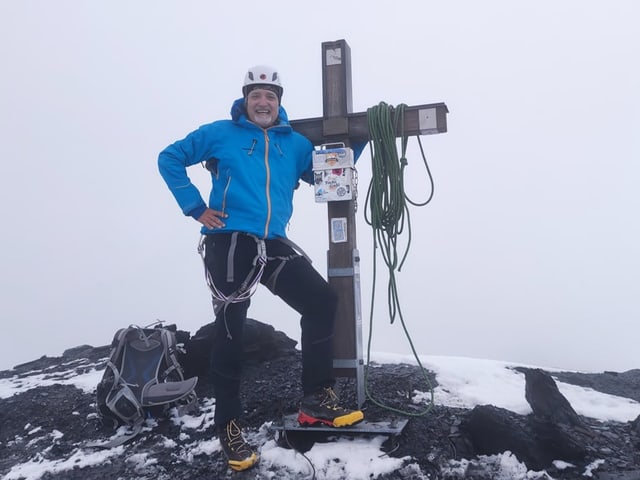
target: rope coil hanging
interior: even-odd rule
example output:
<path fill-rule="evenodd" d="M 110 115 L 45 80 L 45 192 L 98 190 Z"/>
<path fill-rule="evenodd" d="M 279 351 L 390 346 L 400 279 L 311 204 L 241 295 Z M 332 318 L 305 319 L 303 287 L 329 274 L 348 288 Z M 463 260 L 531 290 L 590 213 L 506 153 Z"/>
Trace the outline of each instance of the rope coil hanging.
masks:
<path fill-rule="evenodd" d="M 367 367 L 365 371 L 365 391 L 368 398 L 375 404 L 388 410 L 408 416 L 420 416 L 429 412 L 435 403 L 433 389 L 426 370 L 422 365 L 404 321 L 402 313 L 396 279 L 396 271 L 400 271 L 407 257 L 411 243 L 411 224 L 408 204 L 423 206 L 429 203 L 433 197 L 434 183 L 419 136 L 417 138 L 430 185 L 430 189 L 426 200 L 422 202 L 414 202 L 406 195 L 404 179 L 405 169 L 408 164 L 406 156 L 408 138 L 404 130 L 404 115 L 406 104 L 400 104 L 395 108 L 381 101 L 377 106 L 367 109 L 367 115 L 372 166 L 372 175 L 365 201 L 365 220 L 373 230 L 373 283 L 371 299 L 369 336 L 367 350 Z M 367 380 L 370 360 L 377 267 L 377 253 L 379 249 L 388 271 L 388 311 L 391 324 L 398 317 L 417 363 L 423 374 L 431 395 L 430 403 L 425 410 L 418 412 L 407 412 L 387 406 L 375 400 L 369 391 Z M 398 254 L 399 240 L 406 227 L 407 240 L 403 255 Z M 400 136 L 401 151 L 399 155 L 396 140 Z"/>

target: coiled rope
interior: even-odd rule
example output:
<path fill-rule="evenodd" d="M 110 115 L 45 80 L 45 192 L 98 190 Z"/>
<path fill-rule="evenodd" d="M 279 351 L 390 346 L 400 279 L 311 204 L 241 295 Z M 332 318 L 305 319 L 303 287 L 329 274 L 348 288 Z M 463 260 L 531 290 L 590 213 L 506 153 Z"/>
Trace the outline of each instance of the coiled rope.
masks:
<path fill-rule="evenodd" d="M 384 102 L 367 109 L 367 114 L 372 162 L 372 175 L 365 202 L 365 221 L 373 228 L 373 278 L 365 375 L 365 391 L 368 398 L 375 404 L 385 409 L 408 416 L 422 416 L 430 411 L 434 403 L 433 387 L 415 349 L 403 317 L 396 278 L 396 271 L 400 272 L 409 251 L 411 243 L 411 226 L 408 203 L 417 206 L 427 205 L 433 197 L 434 183 L 419 136 L 417 138 L 430 186 L 428 197 L 424 202 L 415 202 L 407 197 L 404 186 L 404 175 L 408 162 L 406 156 L 408 138 L 404 131 L 404 114 L 406 105 L 401 104 L 394 108 Z M 403 411 L 386 405 L 375 399 L 369 390 L 368 377 L 371 343 L 373 335 L 373 322 L 377 269 L 377 254 L 379 250 L 387 268 L 389 278 L 387 287 L 389 316 L 391 324 L 398 317 L 414 356 L 427 384 L 430 394 L 430 402 L 426 409 L 416 412 Z M 401 257 L 398 251 L 400 235 L 405 231 L 406 226 L 407 238 L 404 252 Z M 399 133 L 401 148 L 400 156 L 397 149 L 396 132 Z"/>

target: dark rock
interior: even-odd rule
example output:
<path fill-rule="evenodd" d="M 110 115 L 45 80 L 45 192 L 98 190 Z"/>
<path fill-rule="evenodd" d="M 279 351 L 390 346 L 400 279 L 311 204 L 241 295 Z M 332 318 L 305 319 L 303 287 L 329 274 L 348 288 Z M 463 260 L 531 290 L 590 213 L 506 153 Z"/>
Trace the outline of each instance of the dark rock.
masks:
<path fill-rule="evenodd" d="M 474 455 L 488 455 L 499 454 L 506 451 L 510 451 L 531 470 L 541 470 L 549 468 L 554 460 L 564 460 L 568 462 L 583 461 L 586 456 L 586 448 L 583 437 L 578 434 L 571 428 L 563 424 L 557 424 L 532 416 L 524 418 L 507 410 L 489 405 L 476 406 L 464 417 L 458 428 L 464 439 L 462 443 L 472 447 L 470 452 Z"/>
<path fill-rule="evenodd" d="M 525 398 L 533 410 L 533 414 L 541 420 L 553 423 L 561 423 L 576 426 L 583 426 L 583 422 L 565 397 L 560 392 L 555 382 L 551 376 L 545 372 L 539 369 L 527 369 L 525 372 Z"/>
<path fill-rule="evenodd" d="M 282 332 L 275 330 L 273 326 L 248 318 L 245 323 L 244 330 L 244 353 L 246 361 L 251 362 L 260 362 L 287 355 L 295 354 L 296 341 L 289 338 Z"/>
<path fill-rule="evenodd" d="M 43 355 L 37 359 L 17 365 L 15 366 L 13 370 L 22 371 L 27 371 L 30 369 L 39 369 L 44 368 L 49 365 L 56 360 L 55 357 L 50 357 Z"/>
<path fill-rule="evenodd" d="M 548 458 L 539 453 L 539 448 L 535 441 L 523 427 L 516 414 L 507 410 L 490 405 L 482 405 L 474 408 L 464 417 L 459 427 L 460 432 L 465 435 L 472 447 L 474 455 L 490 455 L 510 451 L 522 462 L 526 463 L 529 468 L 541 469 L 548 464 Z"/>
<path fill-rule="evenodd" d="M 553 460 L 563 460 L 570 463 L 585 463 L 590 453 L 599 454 L 609 459 L 612 464 L 618 451 L 614 446 L 621 445 L 622 437 L 601 426 L 594 430 L 575 411 L 568 401 L 559 391 L 552 377 L 547 373 L 538 369 L 523 369 L 526 381 L 525 396 L 534 413 L 524 418 L 509 411 L 488 405 L 478 406 L 463 416 L 460 422 L 452 428 L 451 439 L 457 449 L 467 455 L 490 455 L 510 451 L 531 470 L 541 470 L 551 468 Z M 637 426 L 638 422 L 634 427 L 636 434 L 640 433 Z M 594 443 L 600 446 L 596 449 L 592 448 Z"/>
<path fill-rule="evenodd" d="M 636 419 L 631 422 L 631 425 L 636 435 L 640 438 L 640 417 L 639 415 Z"/>
<path fill-rule="evenodd" d="M 601 392 L 633 399 L 640 402 L 640 369 L 633 369 L 623 372 L 586 373 L 576 372 L 554 372 L 553 377 L 559 381 L 590 388 Z"/>
<path fill-rule="evenodd" d="M 561 460 L 573 463 L 582 461 L 586 458 L 587 452 L 588 438 L 579 431 L 566 424 L 560 423 L 556 423 L 530 416 L 527 420 L 531 437 L 535 444 L 536 457 L 542 461 L 537 464 L 530 464 L 526 462 L 529 467 L 536 469 L 547 468 L 555 460 Z"/>
<path fill-rule="evenodd" d="M 547 373 L 539 369 L 526 369 L 525 374 L 525 397 L 533 411 L 533 415 L 528 418 L 528 425 L 537 446 L 538 458 L 543 459 L 542 467 L 546 467 L 554 460 L 562 460 L 572 462 L 584 460 L 587 453 L 587 446 L 593 434 L 573 408 L 570 403 L 560 392 L 553 378 Z"/>
<path fill-rule="evenodd" d="M 244 328 L 244 356 L 247 363 L 261 362 L 282 356 L 294 354 L 297 342 L 286 336 L 283 332 L 277 331 L 272 326 L 247 317 Z M 203 378 L 208 376 L 211 347 L 215 333 L 214 323 L 212 322 L 200 328 L 194 336 L 184 341 L 186 353 L 180 359 L 187 377 L 196 376 Z"/>
<path fill-rule="evenodd" d="M 90 354 L 94 348 L 90 345 L 81 345 L 76 347 L 65 350 L 62 355 L 63 358 L 72 360 L 79 358 L 86 358 L 86 355 Z"/>
<path fill-rule="evenodd" d="M 599 473 L 595 478 L 598 480 L 640 480 L 640 470 L 629 470 L 631 471 L 615 472 L 616 473 L 607 472 Z"/>

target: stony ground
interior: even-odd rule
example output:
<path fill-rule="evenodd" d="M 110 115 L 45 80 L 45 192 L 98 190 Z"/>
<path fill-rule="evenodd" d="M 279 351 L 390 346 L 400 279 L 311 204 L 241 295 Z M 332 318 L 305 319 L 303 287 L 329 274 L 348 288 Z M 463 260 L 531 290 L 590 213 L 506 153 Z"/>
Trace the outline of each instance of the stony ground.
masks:
<path fill-rule="evenodd" d="M 0 400 L 0 475 L 5 476 L 12 466 L 36 458 L 54 459 L 67 458 L 85 441 L 105 438 L 110 433 L 101 428 L 95 416 L 94 397 L 73 386 L 61 384 L 30 389 L 23 393 Z M 183 480 L 228 478 L 230 472 L 221 454 L 188 456 L 183 453 L 195 442 L 212 438 L 213 432 L 209 429 L 196 430 L 186 439 L 176 424 L 168 420 L 161 420 L 151 431 L 143 433 L 118 454 L 96 465 L 80 465 L 75 469 L 45 475 L 42 480 L 102 480 L 106 479 L 137 480 Z M 465 472 L 442 474 L 442 467 L 459 457 L 450 436 L 452 429 L 466 410 L 434 406 L 427 414 L 412 417 L 400 436 L 387 442 L 389 455 L 401 457 L 410 456 L 420 465 L 421 474 L 401 471 L 378 478 L 382 480 L 419 479 L 480 479 L 498 478 L 487 465 L 475 467 L 468 463 Z M 284 414 L 295 412 L 299 395 L 300 362 L 299 354 L 295 353 L 247 366 L 244 393 L 245 415 L 244 426 L 251 431 L 256 431 L 267 422 L 276 421 Z M 640 473 L 633 477 L 632 470 L 640 471 L 638 427 L 635 423 L 618 424 L 613 422 L 603 423 L 586 420 L 602 433 L 593 443 L 593 459 L 601 458 L 607 447 L 617 459 L 591 478 L 627 480 L 640 478 Z M 413 406 L 409 399 L 413 390 L 428 390 L 427 380 L 434 388 L 437 384 L 435 377 L 409 365 L 381 365 L 371 369 L 369 390 L 379 402 L 391 407 L 418 413 L 424 406 Z M 640 371 L 621 374 L 608 373 L 593 375 L 567 373 L 554 375 L 564 381 L 639 400 Z M 62 359 L 43 358 L 10 371 L 0 372 L 0 379 L 46 368 L 50 376 L 75 364 L 76 373 L 81 373 L 107 354 L 105 347 L 79 349 Z M 387 420 L 395 414 L 368 400 L 365 411 L 368 420 Z M 292 445 L 302 451 L 309 447 L 311 441 L 326 441 L 326 436 L 286 436 Z M 353 404 L 355 388 L 344 379 L 339 386 L 346 402 Z M 214 397 L 210 385 L 202 381 L 197 388 L 200 401 Z M 555 479 L 584 478 L 550 468 L 549 472 Z M 147 464 L 130 461 L 135 456 L 154 456 L 159 460 Z M 235 480 L 262 478 L 249 471 L 232 475 Z M 43 432 L 38 441 L 29 440 L 29 432 L 38 429 Z M 173 442 L 175 454 L 165 454 L 167 442 Z M 47 443 L 43 438 L 56 439 Z"/>

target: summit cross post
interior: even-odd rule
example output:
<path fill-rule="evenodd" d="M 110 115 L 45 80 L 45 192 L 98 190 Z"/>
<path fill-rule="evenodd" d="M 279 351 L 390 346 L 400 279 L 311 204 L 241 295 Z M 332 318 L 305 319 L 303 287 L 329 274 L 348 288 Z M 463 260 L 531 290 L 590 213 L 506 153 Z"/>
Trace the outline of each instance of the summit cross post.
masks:
<path fill-rule="evenodd" d="M 337 377 L 355 377 L 356 381 L 358 407 L 362 406 L 365 400 L 360 279 L 359 256 L 356 239 L 356 199 L 328 201 L 329 250 L 327 254 L 327 276 L 329 282 L 338 294 L 334 347 L 334 369 Z M 347 148 L 355 142 L 365 142 L 369 140 L 367 113 L 352 113 L 351 51 L 345 40 L 322 43 L 322 67 L 323 117 L 290 121 L 293 129 L 304 135 L 316 146 L 342 142 Z M 443 103 L 406 107 L 404 113 L 404 135 L 409 136 L 442 133 L 447 131 L 446 117 L 448 110 L 444 102 Z"/>

